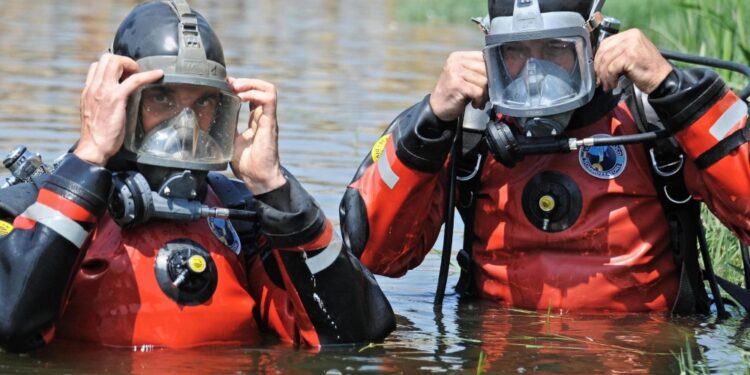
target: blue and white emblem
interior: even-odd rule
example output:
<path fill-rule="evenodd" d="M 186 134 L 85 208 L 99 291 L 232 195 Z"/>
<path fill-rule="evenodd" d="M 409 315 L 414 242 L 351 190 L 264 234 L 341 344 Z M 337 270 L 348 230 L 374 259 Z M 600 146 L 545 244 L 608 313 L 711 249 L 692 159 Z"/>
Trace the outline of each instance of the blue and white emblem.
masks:
<path fill-rule="evenodd" d="M 209 227 L 216 237 L 226 246 L 235 253 L 239 255 L 241 249 L 241 245 L 238 234 L 229 220 L 209 217 L 208 222 Z"/>
<path fill-rule="evenodd" d="M 597 178 L 606 180 L 618 177 L 623 171 L 627 163 L 627 154 L 624 145 L 605 145 L 603 146 L 590 146 L 582 147 L 579 151 L 579 161 L 584 170 L 591 175 Z M 609 135 L 599 134 L 594 137 L 609 137 Z"/>

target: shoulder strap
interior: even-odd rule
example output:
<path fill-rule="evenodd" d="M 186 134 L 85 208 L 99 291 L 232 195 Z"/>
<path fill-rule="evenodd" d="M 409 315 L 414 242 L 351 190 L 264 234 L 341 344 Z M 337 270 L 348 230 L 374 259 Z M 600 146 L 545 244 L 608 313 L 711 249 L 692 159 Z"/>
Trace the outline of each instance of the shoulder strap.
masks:
<path fill-rule="evenodd" d="M 692 197 L 685 185 L 683 173 L 684 156 L 681 149 L 672 137 L 655 141 L 647 141 L 643 144 L 657 194 L 669 226 L 670 237 L 674 259 L 680 273 L 680 278 L 678 294 L 672 309 L 674 314 L 708 314 L 710 302 L 703 283 L 704 279 L 699 262 L 698 238 L 700 231 L 700 206 Z M 664 128 L 647 101 L 647 97 L 631 84 L 625 99 L 640 131 L 645 132 L 658 130 Z"/>
<path fill-rule="evenodd" d="M 218 172 L 210 172 L 208 175 L 208 182 L 214 192 L 223 204 L 228 208 L 235 208 L 239 209 L 246 208 L 253 198 L 252 194 L 244 185 L 240 180 L 232 179 Z"/>
<path fill-rule="evenodd" d="M 207 180 L 212 189 L 222 203 L 226 208 L 241 209 L 245 209 L 249 206 L 253 199 L 253 195 L 245 186 L 241 181 L 230 178 L 218 172 L 209 172 Z M 252 249 L 248 246 L 254 245 L 259 230 L 258 223 L 254 222 L 236 220 L 231 222 L 237 233 L 244 250 L 246 250 L 246 254 L 250 254 Z"/>
<path fill-rule="evenodd" d="M 472 247 L 474 240 L 474 229 L 476 206 L 476 199 L 479 189 L 482 169 L 488 154 L 483 132 L 470 129 L 464 129 L 462 152 L 461 157 L 458 161 L 458 167 L 457 180 L 459 197 L 457 207 L 464 223 L 463 245 L 457 256 L 457 261 L 461 269 L 460 277 L 456 285 L 456 291 L 463 296 L 476 296 L 476 286 L 474 280 L 474 267 L 472 257 Z"/>

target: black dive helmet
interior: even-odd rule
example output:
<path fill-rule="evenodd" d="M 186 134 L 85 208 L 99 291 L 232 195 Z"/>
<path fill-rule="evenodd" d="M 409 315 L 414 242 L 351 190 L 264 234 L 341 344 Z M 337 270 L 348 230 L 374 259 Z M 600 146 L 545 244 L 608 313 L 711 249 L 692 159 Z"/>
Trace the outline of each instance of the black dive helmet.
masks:
<path fill-rule="evenodd" d="M 121 226 L 131 227 L 154 217 L 180 219 L 186 216 L 174 211 L 174 207 L 197 207 L 206 190 L 206 176 L 210 170 L 225 170 L 231 158 L 241 102 L 226 81 L 225 59 L 219 39 L 204 17 L 190 8 L 185 0 L 162 0 L 137 5 L 124 19 L 117 30 L 112 46 L 113 54 L 130 57 L 139 64 L 140 71 L 162 69 L 165 75 L 159 82 L 140 88 L 128 98 L 124 142 L 122 148 L 107 167 L 118 172 L 114 177 L 115 191 L 110 204 L 110 213 Z M 173 200 L 190 201 L 191 206 L 186 204 L 176 205 Z M 192 217 L 198 214 L 191 208 L 186 215 Z"/>
<path fill-rule="evenodd" d="M 488 0 L 489 16 L 484 27 L 486 32 L 484 54 L 487 67 L 489 96 L 492 116 L 487 128 L 488 145 L 496 159 L 510 168 L 525 155 L 565 151 L 568 145 L 560 137 L 565 130 L 575 110 L 585 105 L 593 98 L 596 87 L 593 66 L 593 51 L 590 31 L 588 22 L 605 1 L 587 0 Z M 503 122 L 511 117 L 517 126 Z"/>

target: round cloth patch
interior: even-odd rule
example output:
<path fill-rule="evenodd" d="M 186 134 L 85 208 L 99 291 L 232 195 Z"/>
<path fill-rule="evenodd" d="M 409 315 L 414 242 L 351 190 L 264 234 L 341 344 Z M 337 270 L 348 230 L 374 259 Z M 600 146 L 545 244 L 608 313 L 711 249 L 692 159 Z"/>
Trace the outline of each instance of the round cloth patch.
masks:
<path fill-rule="evenodd" d="M 12 232 L 14 228 L 10 223 L 0 220 L 0 237 L 6 236 Z"/>
<path fill-rule="evenodd" d="M 385 135 L 384 135 L 376 141 L 371 151 L 371 155 L 373 162 L 377 162 L 378 160 L 381 156 L 385 149 L 387 142 L 391 135 L 390 133 Z"/>
<path fill-rule="evenodd" d="M 236 254 L 239 254 L 241 250 L 241 245 L 239 237 L 236 231 L 230 221 L 225 219 L 209 217 L 207 220 L 210 229 L 219 240 L 221 242 Z"/>
<path fill-rule="evenodd" d="M 597 178 L 606 180 L 618 177 L 624 170 L 627 163 L 627 154 L 624 145 L 605 145 L 603 146 L 590 146 L 582 147 L 579 151 L 579 162 L 583 169 L 589 174 Z M 593 137 L 609 137 L 609 135 L 600 134 Z"/>

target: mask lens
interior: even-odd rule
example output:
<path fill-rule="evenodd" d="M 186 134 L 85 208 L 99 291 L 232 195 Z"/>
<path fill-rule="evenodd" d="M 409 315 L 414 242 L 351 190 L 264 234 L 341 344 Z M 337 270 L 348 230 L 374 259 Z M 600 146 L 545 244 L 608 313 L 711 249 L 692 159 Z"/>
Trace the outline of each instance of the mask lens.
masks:
<path fill-rule="evenodd" d="M 149 85 L 130 97 L 128 115 L 128 123 L 125 146 L 130 151 L 138 155 L 139 160 L 148 160 L 147 164 L 175 167 L 184 167 L 188 169 L 216 169 L 212 166 L 230 161 L 240 104 L 239 98 L 232 94 L 213 87 L 184 84 Z"/>
<path fill-rule="evenodd" d="M 565 37 L 563 38 L 548 38 L 519 41 L 510 41 L 486 47 L 484 52 L 488 70 L 490 97 L 492 104 L 499 107 L 501 113 L 516 117 L 539 116 L 560 113 L 581 105 L 588 100 L 589 92 L 593 90 L 589 63 L 580 63 L 588 61 L 588 54 L 583 39 L 579 37 Z"/>

